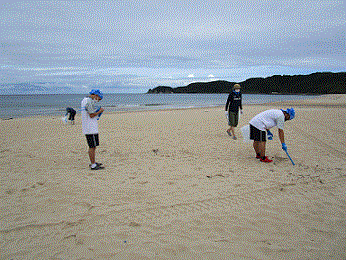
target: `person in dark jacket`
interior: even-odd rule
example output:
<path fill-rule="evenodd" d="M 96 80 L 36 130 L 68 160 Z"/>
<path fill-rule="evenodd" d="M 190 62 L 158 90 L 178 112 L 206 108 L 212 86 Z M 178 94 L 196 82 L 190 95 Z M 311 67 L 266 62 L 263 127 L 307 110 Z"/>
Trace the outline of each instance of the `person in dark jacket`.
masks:
<path fill-rule="evenodd" d="M 70 124 L 74 124 L 74 123 L 76 112 L 72 107 L 68 107 L 66 108 L 66 112 L 65 116 L 69 115 L 69 116 L 68 120 L 72 123 Z"/>
<path fill-rule="evenodd" d="M 232 91 L 229 95 L 226 103 L 225 110 L 226 115 L 228 119 L 228 125 L 230 126 L 228 130 L 227 128 L 227 133 L 229 136 L 233 136 L 233 139 L 236 140 L 237 138 L 234 131 L 234 128 L 237 127 L 239 119 L 239 107 L 240 109 L 240 113 L 242 113 L 242 95 L 240 91 L 241 88 L 239 84 L 235 84 Z"/>

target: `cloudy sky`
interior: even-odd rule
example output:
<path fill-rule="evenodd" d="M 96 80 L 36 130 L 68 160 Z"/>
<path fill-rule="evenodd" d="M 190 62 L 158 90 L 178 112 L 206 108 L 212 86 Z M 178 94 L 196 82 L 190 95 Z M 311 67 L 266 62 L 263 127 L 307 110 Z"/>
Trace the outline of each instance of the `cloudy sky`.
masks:
<path fill-rule="evenodd" d="M 186 85 L 195 81 L 225 80 L 239 82 L 252 77 L 265 77 L 275 75 L 290 75 L 329 71 L 334 72 L 346 71 L 345 20 L 345 1 L 329 0 L 196 0 L 192 1 L 175 0 L 169 1 L 159 0 L 49 1 L 22 1 L 0 0 L 0 48 L 1 84 L 0 94 L 14 83 L 32 83 L 54 91 L 68 91 L 81 93 L 93 87 L 99 87 L 106 92 L 124 92 L 128 93 L 145 92 L 149 89 L 161 85 L 176 87 Z"/>

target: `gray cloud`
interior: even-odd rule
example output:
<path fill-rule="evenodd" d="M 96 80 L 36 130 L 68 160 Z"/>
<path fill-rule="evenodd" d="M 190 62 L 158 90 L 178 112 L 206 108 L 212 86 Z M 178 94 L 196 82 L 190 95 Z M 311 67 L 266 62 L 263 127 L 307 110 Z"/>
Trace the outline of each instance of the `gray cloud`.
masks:
<path fill-rule="evenodd" d="M 0 4 L 0 59 L 2 83 L 13 83 L 35 81 L 52 81 L 63 84 L 97 84 L 107 86 L 117 86 L 123 90 L 127 87 L 132 91 L 165 84 L 175 86 L 182 85 L 191 81 L 186 75 L 195 74 L 194 80 L 209 80 L 208 75 L 213 74 L 217 78 L 235 81 L 257 76 L 267 76 L 277 74 L 311 73 L 317 71 L 340 71 L 345 69 L 345 10 L 343 1 L 319 1 L 315 0 L 301 1 L 292 0 L 260 1 L 199 0 L 195 1 L 142 1 L 129 0 L 125 1 L 12 1 Z"/>

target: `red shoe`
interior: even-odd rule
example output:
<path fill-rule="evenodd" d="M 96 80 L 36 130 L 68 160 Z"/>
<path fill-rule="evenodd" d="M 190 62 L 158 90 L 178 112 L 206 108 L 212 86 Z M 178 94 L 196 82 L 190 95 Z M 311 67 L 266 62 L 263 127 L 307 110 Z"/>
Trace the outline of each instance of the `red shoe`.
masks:
<path fill-rule="evenodd" d="M 256 159 L 261 159 L 261 156 L 257 155 L 256 154 Z"/>
<path fill-rule="evenodd" d="M 268 159 L 267 155 L 266 157 L 265 155 L 265 159 L 260 159 L 261 162 L 269 163 L 273 161 L 273 160 Z"/>

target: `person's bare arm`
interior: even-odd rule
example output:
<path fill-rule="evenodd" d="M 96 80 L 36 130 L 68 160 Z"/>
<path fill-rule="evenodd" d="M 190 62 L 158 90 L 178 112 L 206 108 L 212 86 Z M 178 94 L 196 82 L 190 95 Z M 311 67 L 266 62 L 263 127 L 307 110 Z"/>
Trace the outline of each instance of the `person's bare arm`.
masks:
<path fill-rule="evenodd" d="M 278 129 L 278 133 L 279 137 L 281 143 L 285 143 L 284 134 L 284 133 L 283 129 Z"/>

